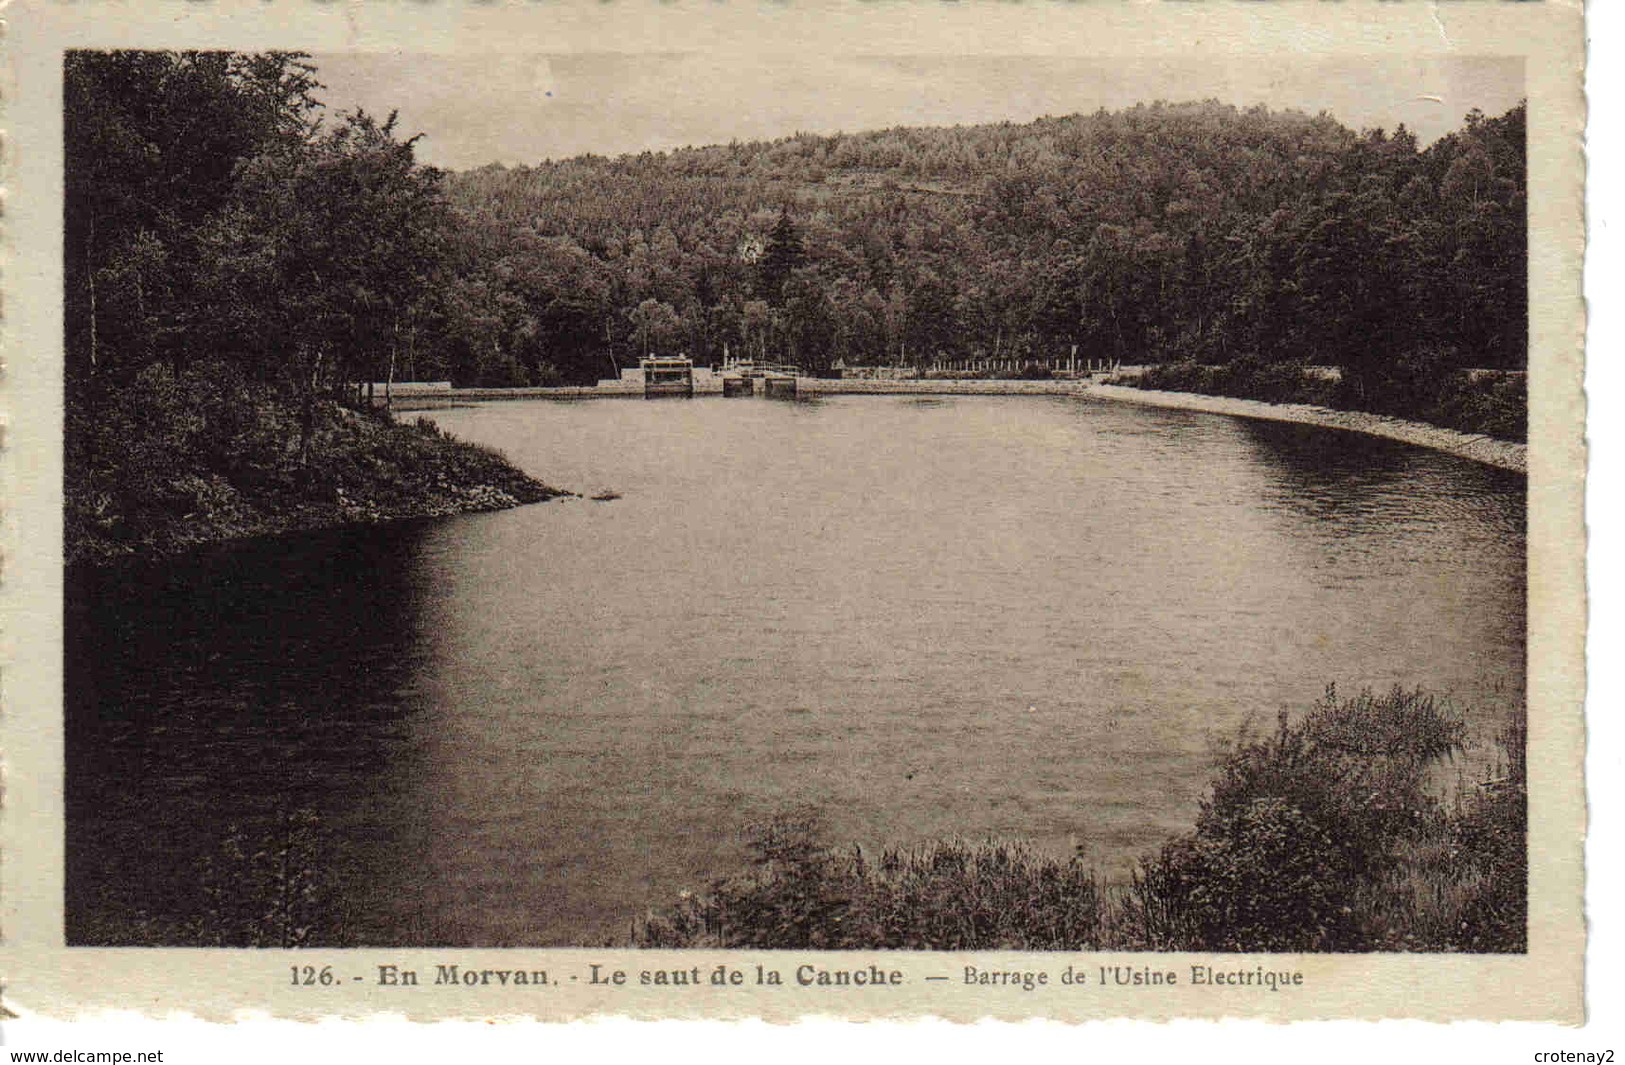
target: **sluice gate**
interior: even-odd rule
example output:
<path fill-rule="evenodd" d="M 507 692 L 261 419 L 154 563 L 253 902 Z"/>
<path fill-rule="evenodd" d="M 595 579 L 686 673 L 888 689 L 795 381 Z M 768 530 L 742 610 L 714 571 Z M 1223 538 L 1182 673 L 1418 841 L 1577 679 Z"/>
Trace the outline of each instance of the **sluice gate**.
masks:
<path fill-rule="evenodd" d="M 694 391 L 693 360 L 682 356 L 672 357 L 652 357 L 642 359 L 640 363 L 644 381 L 644 395 L 648 398 L 670 396 L 693 397 Z"/>
<path fill-rule="evenodd" d="M 738 360 L 726 359 L 721 369 L 724 396 L 750 396 L 758 393 L 757 383 L 760 382 L 760 394 L 770 398 L 794 398 L 797 393 L 797 379 L 800 369 L 793 365 L 746 359 Z"/>

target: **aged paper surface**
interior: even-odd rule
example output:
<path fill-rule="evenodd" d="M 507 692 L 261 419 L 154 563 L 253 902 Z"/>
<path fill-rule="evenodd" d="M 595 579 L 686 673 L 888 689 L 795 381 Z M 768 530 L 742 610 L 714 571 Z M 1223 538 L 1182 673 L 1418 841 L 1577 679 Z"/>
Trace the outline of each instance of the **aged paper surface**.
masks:
<path fill-rule="evenodd" d="M 41 1015 L 70 1016 L 116 1008 L 225 1018 L 246 1009 L 282 1016 L 533 1017 L 562 1020 L 605 1014 L 651 1017 L 1045 1018 L 1270 1018 L 1581 1019 L 1584 928 L 1582 911 L 1584 542 L 1581 371 L 1581 16 L 1578 4 L 1121 4 L 1047 8 L 797 5 L 768 9 L 637 6 L 326 8 L 153 5 L 133 8 L 14 6 L 9 31 L 7 321 L 6 577 L 4 967 L 8 1002 Z M 779 60 L 810 78 L 854 55 L 942 71 L 944 58 L 1076 78 L 1085 65 L 1106 84 L 1138 78 L 1142 96 L 1109 104 L 1215 98 L 1248 83 L 1240 78 L 1183 89 L 1178 78 L 1215 70 L 1276 69 L 1283 87 L 1306 76 L 1380 81 L 1397 69 L 1521 71 L 1528 116 L 1527 712 L 1529 813 L 1528 950 L 1518 953 L 1164 953 L 1140 951 L 631 950 L 621 946 L 427 946 L 403 932 L 401 945 L 290 950 L 128 945 L 70 945 L 64 790 L 75 787 L 65 760 L 63 609 L 63 61 L 69 49 L 282 49 L 308 53 L 358 82 L 413 56 L 437 57 L 433 71 L 536 70 L 530 59 L 687 57 L 697 70 L 743 68 Z M 1016 77 L 1004 81 L 1014 98 L 966 111 L 919 109 L 881 123 L 833 77 L 827 114 L 793 113 L 783 120 L 827 131 L 1038 118 Z M 804 127 L 761 125 L 768 102 L 741 100 L 738 139 L 772 139 Z M 662 100 L 629 99 L 623 121 L 660 131 Z M 141 762 L 121 766 L 130 794 L 161 787 L 161 773 Z M 684 133 L 616 151 L 723 142 L 725 137 Z M 594 150 L 565 140 L 556 157 Z M 473 891 L 464 904 L 474 910 L 490 903 Z M 1297 106 L 1286 88 L 1271 104 Z M 517 98 L 542 85 L 515 84 Z"/>

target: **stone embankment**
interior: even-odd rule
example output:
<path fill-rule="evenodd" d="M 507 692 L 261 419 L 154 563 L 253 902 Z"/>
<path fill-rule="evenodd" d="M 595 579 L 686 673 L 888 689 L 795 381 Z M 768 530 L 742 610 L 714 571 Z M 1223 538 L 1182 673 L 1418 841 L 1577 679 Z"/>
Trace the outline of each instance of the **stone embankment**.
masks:
<path fill-rule="evenodd" d="M 1527 474 L 1527 445 L 1366 412 L 1340 410 L 1303 404 L 1277 404 L 1245 399 L 1178 392 L 1168 392 L 1109 385 L 1092 386 L 1088 393 L 1102 398 L 1158 407 L 1184 409 L 1259 419 L 1307 424 L 1361 433 L 1433 449 L 1522 474 Z"/>
<path fill-rule="evenodd" d="M 804 395 L 866 394 L 889 395 L 1081 395 L 1090 388 L 1083 380 L 1008 380 L 974 379 L 950 380 L 909 379 L 833 379 L 803 377 L 797 378 L 797 393 Z M 421 389 L 395 395 L 394 408 L 399 411 L 438 407 L 450 402 L 531 399 L 566 400 L 644 396 L 642 383 L 624 380 L 591 386 Z M 695 374 L 694 395 L 722 395 L 722 377 Z"/>
<path fill-rule="evenodd" d="M 930 395 L 1081 395 L 1090 391 L 1090 386 L 1083 380 L 1010 380 L 976 379 L 942 380 L 919 379 L 911 380 L 798 378 L 798 392 L 807 395 L 837 394 Z"/>

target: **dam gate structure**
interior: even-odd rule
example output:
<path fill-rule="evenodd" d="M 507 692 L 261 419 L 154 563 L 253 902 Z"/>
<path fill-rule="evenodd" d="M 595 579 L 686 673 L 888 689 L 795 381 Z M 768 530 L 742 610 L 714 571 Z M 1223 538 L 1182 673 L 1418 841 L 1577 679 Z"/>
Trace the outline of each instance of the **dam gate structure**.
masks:
<path fill-rule="evenodd" d="M 797 394 L 797 379 L 800 374 L 799 368 L 793 365 L 746 359 L 739 360 L 725 359 L 721 371 L 724 396 L 730 397 L 755 395 L 758 391 L 757 382 L 760 382 L 760 394 L 773 398 L 794 398 Z"/>
<path fill-rule="evenodd" d="M 690 397 L 694 395 L 693 361 L 685 356 L 644 358 L 640 362 L 644 383 L 644 395 L 648 398 L 672 396 Z"/>

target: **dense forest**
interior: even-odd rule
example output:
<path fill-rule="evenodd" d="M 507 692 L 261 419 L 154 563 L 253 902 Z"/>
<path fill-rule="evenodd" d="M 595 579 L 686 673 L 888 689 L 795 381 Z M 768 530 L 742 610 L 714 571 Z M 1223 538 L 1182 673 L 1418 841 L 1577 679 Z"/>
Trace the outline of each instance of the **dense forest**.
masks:
<path fill-rule="evenodd" d="M 1495 118 L 1469 113 L 1462 128 L 1423 150 L 1408 130 L 1351 132 L 1330 116 L 1207 103 L 1161 104 L 1014 124 L 839 134 L 442 174 L 418 164 L 391 122 L 354 114 L 319 126 L 319 73 L 293 56 L 108 52 L 70 56 L 67 220 L 70 380 L 161 361 L 228 360 L 257 376 L 288 381 L 450 379 L 462 384 L 590 383 L 651 349 L 719 360 L 723 346 L 786 356 L 815 371 L 835 363 L 907 365 L 971 353 L 1017 359 L 1079 353 L 1122 362 L 1314 362 L 1366 373 L 1421 351 L 1447 367 L 1522 369 L 1527 355 L 1524 107 Z"/>
<path fill-rule="evenodd" d="M 725 352 L 764 354 L 820 374 L 841 363 L 921 366 L 943 357 L 983 356 L 1018 362 L 1065 356 L 1180 367 L 1163 385 L 1257 393 L 1260 373 L 1315 364 L 1341 368 L 1340 404 L 1383 410 L 1467 369 L 1521 370 L 1526 362 L 1525 110 L 1467 115 L 1463 127 L 1424 149 L 1407 129 L 1351 131 L 1329 116 L 1200 102 L 970 127 L 896 129 L 442 173 L 420 163 L 392 117 L 324 113 L 318 70 L 294 53 L 74 52 L 66 58 L 66 382 L 71 533 L 112 529 L 155 492 L 181 511 L 221 505 L 220 494 L 311 480 L 312 450 L 333 434 L 335 403 L 359 406 L 361 383 L 413 379 L 484 385 L 590 383 L 652 351 L 717 362 Z M 158 430 L 184 431 L 147 449 L 159 468 L 216 463 L 180 488 L 131 482 L 130 448 Z M 230 430 L 270 403 L 292 440 L 286 454 L 254 458 L 258 443 Z M 208 419 L 191 399 L 234 391 L 233 412 Z"/>
<path fill-rule="evenodd" d="M 493 166 L 448 177 L 446 192 L 461 216 L 449 248 L 465 316 L 416 373 L 510 383 L 602 377 L 608 350 L 624 363 L 646 347 L 684 350 L 703 362 L 719 358 L 723 344 L 785 356 L 817 371 L 831 364 L 919 364 L 947 354 L 1023 359 L 1069 353 L 1132 363 L 1246 358 L 1339 365 L 1360 374 L 1423 351 L 1443 367 L 1522 368 L 1526 357 L 1524 107 L 1494 119 L 1469 113 L 1463 128 L 1423 150 L 1408 130 L 1351 132 L 1333 118 L 1201 102 L 998 125 L 815 136 L 606 159 L 593 156 L 520 168 Z"/>
<path fill-rule="evenodd" d="M 404 425 L 353 402 L 352 384 L 382 374 L 439 300 L 448 232 L 457 224 L 435 172 L 415 163 L 413 143 L 396 135 L 393 122 L 357 113 L 322 123 L 313 68 L 293 54 L 73 52 L 65 58 L 65 536 L 67 560 L 100 562 L 131 554 L 166 554 L 216 539 L 508 506 L 554 494 L 492 453 L 447 439 L 429 424 Z"/>

